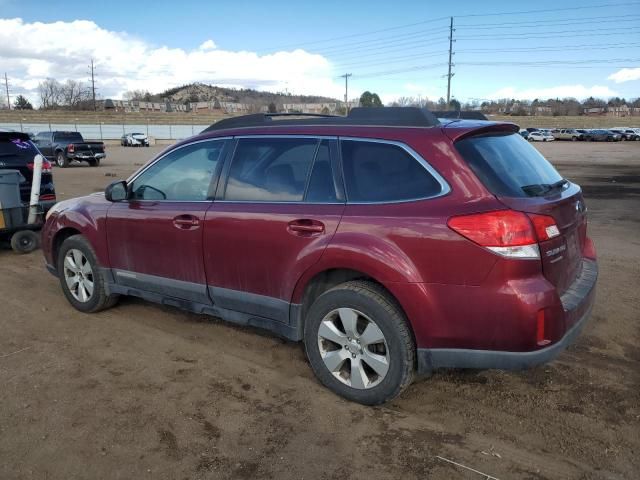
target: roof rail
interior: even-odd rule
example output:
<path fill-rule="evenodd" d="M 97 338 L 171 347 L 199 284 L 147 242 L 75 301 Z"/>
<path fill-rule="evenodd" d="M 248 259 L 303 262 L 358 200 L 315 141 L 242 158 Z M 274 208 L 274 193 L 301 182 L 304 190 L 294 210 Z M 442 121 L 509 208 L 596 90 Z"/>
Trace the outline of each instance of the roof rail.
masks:
<path fill-rule="evenodd" d="M 481 111 L 474 110 L 464 111 L 436 111 L 432 112 L 435 116 L 439 118 L 454 119 L 477 120 L 489 120 Z"/>
<path fill-rule="evenodd" d="M 392 107 L 372 108 L 358 107 L 352 109 L 347 116 L 340 116 L 319 114 L 285 113 L 276 114 L 268 113 L 253 114 L 224 119 L 213 124 L 202 132 L 208 132 L 226 129 L 265 126 L 278 126 L 282 125 L 293 126 L 318 125 L 387 126 L 432 127 L 440 123 L 435 115 L 426 109 L 414 107 Z M 311 117 L 309 118 L 291 118 L 293 117 Z"/>

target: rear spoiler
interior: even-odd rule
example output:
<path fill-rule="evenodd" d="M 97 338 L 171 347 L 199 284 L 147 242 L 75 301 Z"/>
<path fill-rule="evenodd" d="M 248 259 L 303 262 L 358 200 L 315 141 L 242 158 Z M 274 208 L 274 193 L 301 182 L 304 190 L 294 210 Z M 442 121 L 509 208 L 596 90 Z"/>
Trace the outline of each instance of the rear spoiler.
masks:
<path fill-rule="evenodd" d="M 468 137 L 486 135 L 494 133 L 497 134 L 510 134 L 519 132 L 519 126 L 513 123 L 491 122 L 469 122 L 461 121 L 463 122 L 450 123 L 443 128 L 444 133 L 454 142 L 461 140 Z"/>

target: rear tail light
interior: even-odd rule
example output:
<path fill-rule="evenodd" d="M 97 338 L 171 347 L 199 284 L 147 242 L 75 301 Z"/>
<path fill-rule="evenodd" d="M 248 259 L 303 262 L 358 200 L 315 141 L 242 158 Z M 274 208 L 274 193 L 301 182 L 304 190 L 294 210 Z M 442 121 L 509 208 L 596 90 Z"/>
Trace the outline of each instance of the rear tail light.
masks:
<path fill-rule="evenodd" d="M 69 144 L 67 147 L 68 152 L 73 153 L 75 150 L 75 146 L 73 144 Z"/>
<path fill-rule="evenodd" d="M 532 222 L 538 239 L 540 241 L 545 241 L 561 235 L 558 228 L 553 217 L 545 215 L 533 214 L 528 214 L 528 215 Z"/>
<path fill-rule="evenodd" d="M 505 257 L 527 259 L 539 259 L 540 255 L 535 231 L 531 221 L 525 213 L 509 210 L 499 210 L 490 212 L 451 217 L 447 223 L 450 228 L 475 243 Z"/>
<path fill-rule="evenodd" d="M 44 159 L 42 165 L 42 173 L 51 173 L 52 171 L 52 165 L 48 160 Z M 27 164 L 28 169 L 33 172 L 35 167 L 35 166 L 34 162 L 32 162 Z"/>
<path fill-rule="evenodd" d="M 39 197 L 40 201 L 55 201 L 56 199 L 56 198 L 55 194 L 44 194 Z"/>

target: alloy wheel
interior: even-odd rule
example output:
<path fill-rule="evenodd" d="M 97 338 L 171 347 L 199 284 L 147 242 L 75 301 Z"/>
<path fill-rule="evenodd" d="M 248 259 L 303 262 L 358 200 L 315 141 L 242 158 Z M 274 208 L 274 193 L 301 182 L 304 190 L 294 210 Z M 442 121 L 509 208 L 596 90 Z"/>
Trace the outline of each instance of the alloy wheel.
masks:
<path fill-rule="evenodd" d="M 84 254 L 79 249 L 71 249 L 65 254 L 64 265 L 64 277 L 68 288 L 73 297 L 79 302 L 86 303 L 92 298 L 94 290 L 94 274 L 90 263 Z"/>
<path fill-rule="evenodd" d="M 348 386 L 357 389 L 366 389 L 374 387 L 380 383 L 386 377 L 390 364 L 390 357 L 386 339 L 382 331 L 373 320 L 361 312 L 351 308 L 339 308 L 330 312 L 322 319 L 318 331 L 318 344 L 321 357 L 326 367 L 339 381 Z"/>

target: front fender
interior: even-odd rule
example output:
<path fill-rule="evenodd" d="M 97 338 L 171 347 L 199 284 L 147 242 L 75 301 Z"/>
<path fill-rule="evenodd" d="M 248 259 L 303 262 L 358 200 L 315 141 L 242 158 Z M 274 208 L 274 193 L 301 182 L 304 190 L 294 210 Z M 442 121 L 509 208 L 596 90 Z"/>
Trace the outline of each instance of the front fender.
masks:
<path fill-rule="evenodd" d="M 54 248 L 57 236 L 69 229 L 75 230 L 86 237 L 95 251 L 99 264 L 103 266 L 108 266 L 109 262 L 106 238 L 106 217 L 110 203 L 106 201 L 102 195 L 92 195 L 90 196 L 71 200 L 72 204 L 67 207 L 63 206 L 61 210 L 52 214 L 46 222 L 42 232 L 43 248 L 47 262 L 54 266 Z"/>

